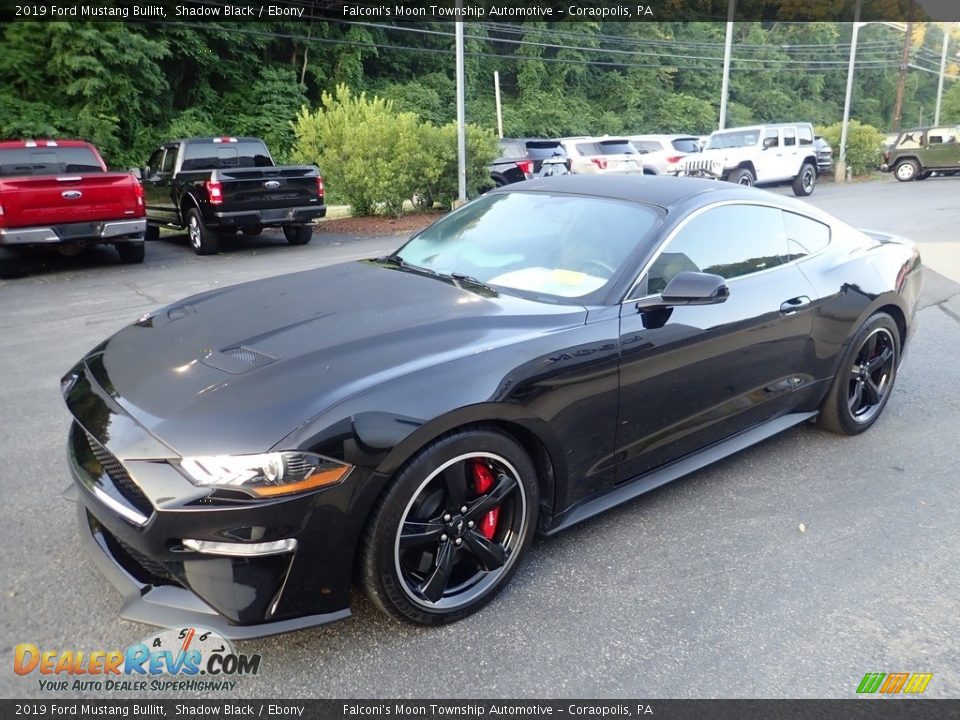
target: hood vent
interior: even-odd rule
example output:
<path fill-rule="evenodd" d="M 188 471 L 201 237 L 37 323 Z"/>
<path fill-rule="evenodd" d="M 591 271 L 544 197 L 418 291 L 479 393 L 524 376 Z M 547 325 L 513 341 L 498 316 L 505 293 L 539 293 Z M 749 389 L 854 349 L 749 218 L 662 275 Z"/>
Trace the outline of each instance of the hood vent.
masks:
<path fill-rule="evenodd" d="M 211 352 L 202 358 L 202 362 L 207 365 L 232 374 L 239 374 L 263 367 L 277 361 L 277 357 L 246 346 L 237 346 L 222 349 L 218 352 Z"/>

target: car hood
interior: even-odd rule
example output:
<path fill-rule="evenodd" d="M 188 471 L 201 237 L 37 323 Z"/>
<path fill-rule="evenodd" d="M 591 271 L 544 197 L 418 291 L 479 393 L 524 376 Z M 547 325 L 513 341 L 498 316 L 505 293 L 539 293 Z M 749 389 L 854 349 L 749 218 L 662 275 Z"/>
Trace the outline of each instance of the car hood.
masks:
<path fill-rule="evenodd" d="M 90 353 L 84 361 L 92 377 L 131 417 L 180 454 L 205 454 L 265 451 L 293 430 L 341 400 L 383 382 L 465 355 L 482 352 L 586 321 L 584 307 L 536 302 L 378 263 L 363 261 L 305 271 L 211 291 L 160 309 L 122 330 Z"/>

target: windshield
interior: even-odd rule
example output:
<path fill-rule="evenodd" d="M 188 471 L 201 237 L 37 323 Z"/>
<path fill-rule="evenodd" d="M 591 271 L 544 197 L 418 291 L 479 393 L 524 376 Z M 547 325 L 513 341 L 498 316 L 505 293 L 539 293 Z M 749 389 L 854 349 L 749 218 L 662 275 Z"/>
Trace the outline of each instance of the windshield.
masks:
<path fill-rule="evenodd" d="M 721 149 L 743 147 L 750 147 L 756 145 L 759 138 L 759 130 L 753 129 L 754 130 L 735 131 L 719 133 L 715 133 L 709 137 L 706 149 Z"/>
<path fill-rule="evenodd" d="M 484 196 L 430 226 L 403 246 L 396 255 L 406 263 L 447 275 L 463 275 L 496 287 L 558 298 L 581 298 L 606 286 L 656 222 L 659 216 L 654 209 L 638 203 L 602 198 L 544 193 L 509 192 Z"/>

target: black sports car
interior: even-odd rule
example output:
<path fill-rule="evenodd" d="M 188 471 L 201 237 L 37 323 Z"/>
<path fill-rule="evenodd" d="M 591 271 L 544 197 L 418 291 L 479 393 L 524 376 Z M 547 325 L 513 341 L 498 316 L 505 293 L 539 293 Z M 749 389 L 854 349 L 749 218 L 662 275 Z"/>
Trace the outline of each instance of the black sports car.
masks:
<path fill-rule="evenodd" d="M 348 616 L 354 578 L 379 607 L 396 617 L 428 625 L 454 620 L 478 609 L 507 583 L 535 532 L 551 534 L 806 420 L 846 435 L 869 429 L 885 407 L 912 330 L 921 280 L 919 254 L 912 243 L 880 233 L 863 233 L 801 202 L 759 190 L 704 180 L 638 176 L 566 176 L 519 183 L 491 192 L 436 222 L 389 256 L 295 273 L 203 293 L 144 316 L 91 351 L 62 380 L 73 422 L 68 453 L 84 538 L 101 568 L 125 595 L 123 617 L 160 625 L 195 623 L 234 637 L 252 637 L 336 620 Z"/>

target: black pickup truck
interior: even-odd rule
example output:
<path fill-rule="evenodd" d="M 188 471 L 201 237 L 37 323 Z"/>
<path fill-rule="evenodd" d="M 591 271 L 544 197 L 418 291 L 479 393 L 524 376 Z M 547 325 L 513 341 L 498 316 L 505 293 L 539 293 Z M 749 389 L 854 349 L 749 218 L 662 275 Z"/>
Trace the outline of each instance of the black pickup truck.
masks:
<path fill-rule="evenodd" d="M 265 227 L 281 227 L 289 244 L 300 245 L 310 242 L 313 231 L 312 221 L 325 215 L 323 178 L 314 166 L 276 166 L 263 140 L 254 138 L 217 137 L 184 139 L 166 143 L 152 154 L 146 167 L 139 170 L 146 200 L 147 240 L 157 240 L 160 227 L 186 228 L 193 248 L 200 256 L 218 252 L 220 236 L 240 232 L 256 236 Z"/>

